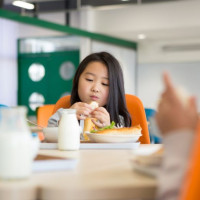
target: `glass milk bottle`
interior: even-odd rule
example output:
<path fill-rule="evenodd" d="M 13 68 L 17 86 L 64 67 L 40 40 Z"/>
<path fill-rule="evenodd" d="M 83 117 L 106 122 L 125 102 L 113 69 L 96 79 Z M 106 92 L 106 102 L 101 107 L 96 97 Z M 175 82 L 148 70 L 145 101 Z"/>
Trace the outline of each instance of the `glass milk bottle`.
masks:
<path fill-rule="evenodd" d="M 61 150 L 78 150 L 80 147 L 80 128 L 76 115 L 76 110 L 74 109 L 64 109 L 62 115 L 59 125 L 58 132 L 58 149 Z"/>
<path fill-rule="evenodd" d="M 16 107 L 12 108 L 1 108 L 0 113 L 1 111 L 0 130 L 0 179 L 11 179 L 26 178 L 30 176 L 32 169 L 32 155 L 31 134 L 26 122 L 26 115 L 27 111 L 26 107 Z"/>

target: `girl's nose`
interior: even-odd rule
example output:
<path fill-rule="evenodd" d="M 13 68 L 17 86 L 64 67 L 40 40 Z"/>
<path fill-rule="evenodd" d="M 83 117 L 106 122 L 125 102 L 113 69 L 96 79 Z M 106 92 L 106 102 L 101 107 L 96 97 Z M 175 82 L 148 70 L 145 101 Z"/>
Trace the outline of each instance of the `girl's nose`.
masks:
<path fill-rule="evenodd" d="M 100 91 L 99 90 L 98 87 L 93 87 L 92 90 L 92 92 L 96 93 Z"/>

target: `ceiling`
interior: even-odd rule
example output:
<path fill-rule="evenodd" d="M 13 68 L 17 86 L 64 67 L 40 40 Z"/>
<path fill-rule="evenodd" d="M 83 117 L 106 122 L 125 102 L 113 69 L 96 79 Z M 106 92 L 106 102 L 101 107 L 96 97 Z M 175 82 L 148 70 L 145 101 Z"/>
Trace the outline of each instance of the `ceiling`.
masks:
<path fill-rule="evenodd" d="M 128 4 L 135 5 L 141 4 L 145 5 L 150 4 L 153 6 L 157 3 L 175 2 L 179 3 L 188 2 L 186 5 L 192 4 L 192 0 L 131 0 L 127 1 L 117 0 L 25 0 L 29 2 L 36 4 L 36 10 L 32 11 L 26 11 L 27 14 L 33 15 L 37 16 L 37 14 L 59 12 L 66 12 L 66 15 L 71 11 L 79 9 L 84 6 L 91 6 L 95 8 L 99 8 L 104 9 L 104 6 L 106 9 L 114 7 L 112 6 L 114 5 L 125 5 L 123 4 L 130 5 Z M 117 31 L 113 30 L 113 32 L 106 31 L 105 34 L 107 34 L 118 37 L 135 41 L 137 40 L 137 35 L 141 32 L 146 34 L 149 40 L 155 40 L 159 39 L 164 40 L 172 39 L 176 40 L 188 38 L 199 39 L 200 31 L 200 23 L 196 23 L 196 25 L 190 26 L 188 28 L 188 21 L 192 19 L 194 22 L 196 18 L 197 20 L 199 15 L 195 17 L 188 16 L 188 18 L 184 18 L 186 21 L 186 26 L 179 26 L 173 27 L 173 25 L 162 29 L 142 29 L 135 33 L 135 29 L 128 31 Z M 24 14 L 24 10 L 11 5 L 13 0 L 3 0 L 3 8 L 9 10 L 19 12 L 17 13 L 23 12 Z M 68 18 L 69 20 L 70 16 L 66 16 L 66 24 L 69 25 Z M 172 7 L 167 8 L 172 10 Z M 98 29 L 97 32 L 101 32 Z M 173 23 L 168 22 L 172 25 Z M 101 34 L 104 33 L 102 30 Z M 179 16 L 177 14 L 177 19 Z M 181 20 L 181 16 L 179 20 Z"/>
<path fill-rule="evenodd" d="M 184 1 L 182 0 L 24 0 L 27 2 L 34 3 L 36 6 L 36 8 L 35 12 L 39 13 L 50 12 L 55 12 L 68 11 L 72 10 L 77 9 L 83 6 L 90 6 L 94 7 L 107 6 L 119 5 L 136 4 L 141 4 L 156 3 L 161 2 L 180 1 Z M 14 6 L 12 6 L 12 4 L 13 0 L 3 0 L 3 8 L 13 11 L 21 12 L 21 9 Z M 29 12 L 33 12 L 31 11 L 26 11 Z"/>

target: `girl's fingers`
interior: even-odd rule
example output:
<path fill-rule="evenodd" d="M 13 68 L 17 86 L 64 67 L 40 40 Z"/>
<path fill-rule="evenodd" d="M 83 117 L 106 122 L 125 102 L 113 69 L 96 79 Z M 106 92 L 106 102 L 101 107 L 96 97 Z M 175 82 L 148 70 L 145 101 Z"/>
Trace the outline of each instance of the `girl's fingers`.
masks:
<path fill-rule="evenodd" d="M 97 119 L 99 121 L 92 120 L 95 125 L 101 128 L 102 127 L 106 127 L 104 126 L 110 125 L 110 116 L 106 109 L 103 107 L 99 107 L 93 110 L 89 104 L 81 102 L 79 102 L 74 104 L 70 107 L 77 110 L 76 115 L 78 120 L 84 120 L 88 117 L 92 117 Z"/>
<path fill-rule="evenodd" d="M 110 117 L 108 116 L 102 115 L 98 115 L 93 118 L 96 118 L 98 121 L 94 123 L 99 127 L 102 127 L 110 125 Z"/>
<path fill-rule="evenodd" d="M 78 110 L 76 114 L 77 114 L 77 118 L 80 120 L 81 119 L 85 119 L 85 118 L 90 116 L 90 112 L 89 112 L 85 110 Z"/>
<path fill-rule="evenodd" d="M 107 110 L 103 107 L 99 107 L 95 109 L 95 111 L 99 111 L 105 113 L 107 113 Z"/>
<path fill-rule="evenodd" d="M 99 127 L 104 127 L 110 125 L 110 116 L 106 109 L 102 107 L 100 107 L 96 108 L 92 113 L 91 111 L 91 115 L 94 119 L 95 118 L 99 121 L 95 122 L 94 120 L 95 125 L 97 125 Z"/>
<path fill-rule="evenodd" d="M 84 115 L 77 115 L 78 120 L 85 120 L 86 118 L 86 116 Z"/>
<path fill-rule="evenodd" d="M 92 109 L 91 106 L 89 104 L 81 102 L 78 102 L 74 104 L 70 107 L 78 110 L 81 109 L 86 109 L 90 111 L 91 113 Z"/>
<path fill-rule="evenodd" d="M 90 111 L 86 110 L 82 109 L 84 110 L 80 110 L 79 114 L 80 112 L 80 115 L 89 116 L 90 115 Z"/>
<path fill-rule="evenodd" d="M 93 117 L 97 117 L 99 115 L 103 115 L 110 116 L 106 109 L 102 107 L 99 107 L 97 108 L 91 112 L 91 114 Z"/>
<path fill-rule="evenodd" d="M 109 118 L 110 118 L 109 114 L 96 111 L 95 111 L 91 113 L 91 115 L 93 118 L 97 118 L 98 120 L 103 121 Z"/>
<path fill-rule="evenodd" d="M 105 127 L 105 123 L 100 123 L 102 122 L 98 121 L 92 119 L 92 122 L 97 126 L 100 128 Z"/>
<path fill-rule="evenodd" d="M 90 105 L 86 103 L 82 103 L 82 101 L 80 106 L 88 109 L 91 111 L 93 110 L 91 105 Z"/>
<path fill-rule="evenodd" d="M 88 116 L 89 116 L 92 111 L 91 107 L 86 103 L 79 102 L 74 104 L 71 106 L 71 108 L 76 109 L 77 118 L 80 119 L 84 118 L 79 116 L 81 115 Z"/>

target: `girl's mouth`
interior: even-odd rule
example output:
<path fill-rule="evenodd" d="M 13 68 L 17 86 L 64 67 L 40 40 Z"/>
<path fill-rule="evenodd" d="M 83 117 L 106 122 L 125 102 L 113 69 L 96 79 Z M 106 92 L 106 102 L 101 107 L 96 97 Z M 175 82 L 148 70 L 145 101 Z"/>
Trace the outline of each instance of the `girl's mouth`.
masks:
<path fill-rule="evenodd" d="M 91 100 L 95 101 L 99 99 L 97 96 L 90 96 Z"/>

